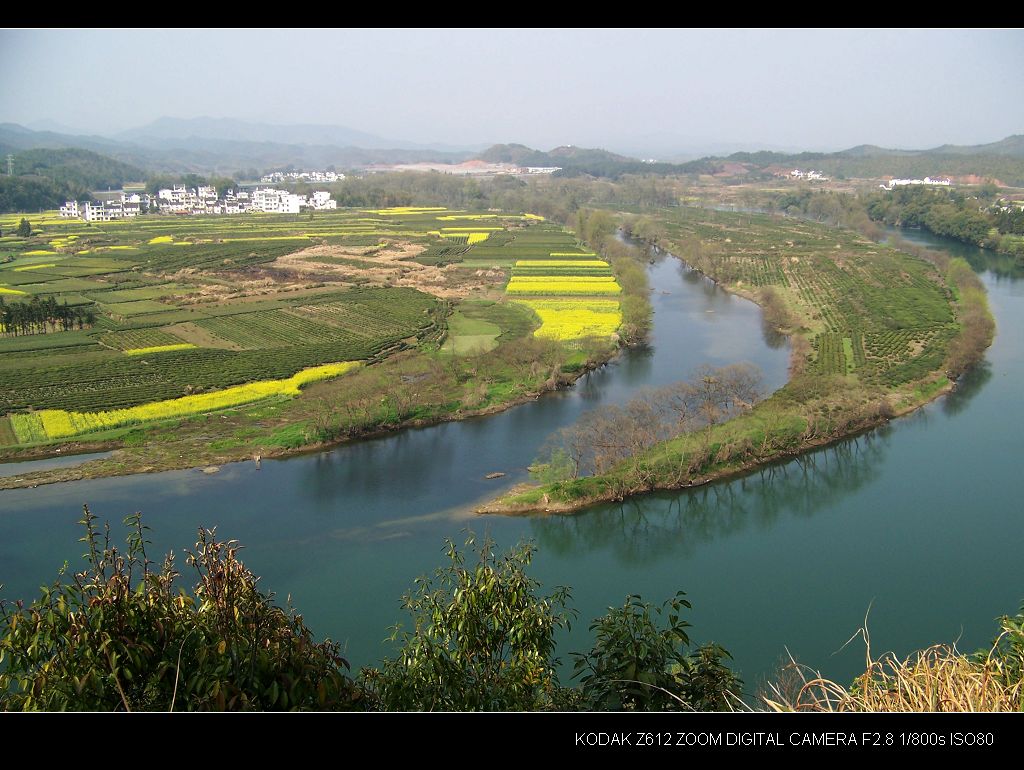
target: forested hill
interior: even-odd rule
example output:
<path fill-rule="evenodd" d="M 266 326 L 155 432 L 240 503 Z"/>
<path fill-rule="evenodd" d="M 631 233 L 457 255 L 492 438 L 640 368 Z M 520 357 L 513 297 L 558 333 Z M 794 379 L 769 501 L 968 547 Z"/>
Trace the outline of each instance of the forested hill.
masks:
<path fill-rule="evenodd" d="M 888 149 L 870 145 L 862 145 L 834 153 L 806 153 L 789 154 L 765 151 L 735 153 L 725 158 L 706 158 L 700 161 L 712 173 L 728 162 L 748 164 L 754 170 L 777 166 L 819 170 L 831 176 L 860 178 L 945 176 L 954 177 L 979 177 L 1013 185 L 1024 185 L 1024 135 L 1013 135 L 997 142 L 970 146 L 947 145 L 925 150 Z"/>
<path fill-rule="evenodd" d="M 498 144 L 491 147 L 480 155 L 478 159 L 490 162 L 512 163 L 520 166 L 559 167 L 558 176 L 577 176 L 584 175 L 616 179 L 626 174 L 674 174 L 691 172 L 690 164 L 652 163 L 616 154 L 602 149 L 584 148 L 573 146 L 561 146 L 546 152 L 530 148 L 520 144 Z"/>
<path fill-rule="evenodd" d="M 29 212 L 59 207 L 66 199 L 87 200 L 92 190 L 121 188 L 125 183 L 143 180 L 146 175 L 141 169 L 88 150 L 68 148 L 54 149 L 36 148 L 13 154 L 13 176 L 0 176 L 0 212 L 23 211 Z"/>
<path fill-rule="evenodd" d="M 14 155 L 13 170 L 16 176 L 39 176 L 83 190 L 120 189 L 126 183 L 142 181 L 147 176 L 144 171 L 134 166 L 88 150 L 71 148 L 57 149 L 40 149 L 24 150 Z"/>

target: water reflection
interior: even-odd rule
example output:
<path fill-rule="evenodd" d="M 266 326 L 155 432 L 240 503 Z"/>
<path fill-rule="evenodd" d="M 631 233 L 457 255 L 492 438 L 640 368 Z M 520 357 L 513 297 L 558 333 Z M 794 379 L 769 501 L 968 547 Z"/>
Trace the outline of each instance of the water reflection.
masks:
<path fill-rule="evenodd" d="M 833 506 L 879 476 L 892 431 L 885 427 L 838 443 L 830 447 L 767 467 L 747 476 L 679 493 L 659 493 L 633 498 L 620 504 L 596 506 L 573 516 L 538 516 L 530 518 L 530 528 L 542 550 L 563 555 L 583 554 L 599 548 L 609 550 L 622 565 L 650 564 L 667 557 L 680 558 L 691 556 L 699 545 L 733 535 L 752 526 L 768 529 L 782 516 L 810 517 Z"/>
<path fill-rule="evenodd" d="M 781 332 L 762 315 L 761 331 L 763 340 L 768 347 L 772 349 L 778 349 L 786 346 L 789 340 L 788 336 Z"/>
<path fill-rule="evenodd" d="M 956 383 L 956 388 L 941 400 L 943 413 L 952 416 L 962 412 L 992 378 L 992 366 L 987 360 L 983 362 L 963 375 Z"/>

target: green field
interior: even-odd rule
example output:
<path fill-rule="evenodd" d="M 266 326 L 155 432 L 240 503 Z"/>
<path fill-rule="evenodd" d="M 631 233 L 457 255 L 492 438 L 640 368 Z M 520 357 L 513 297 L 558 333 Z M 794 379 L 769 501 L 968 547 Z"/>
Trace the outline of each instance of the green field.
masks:
<path fill-rule="evenodd" d="M 4 293 L 6 306 L 50 301 L 87 311 L 93 321 L 84 328 L 60 332 L 54 324 L 25 333 L 13 327 L 0 333 L 0 447 L 16 442 L 8 415 L 17 418 L 23 440 L 42 441 L 19 415 L 45 409 L 88 413 L 129 408 L 259 381 L 285 379 L 305 368 L 342 361 L 375 361 L 399 349 L 445 342 L 443 355 L 477 356 L 507 342 L 530 336 L 538 326 L 538 317 L 523 305 L 502 301 L 500 273 L 490 298 L 451 303 L 409 285 L 393 286 L 390 279 L 359 274 L 385 265 L 393 269 L 396 252 L 411 266 L 399 275 L 469 260 L 464 271 L 445 272 L 457 283 L 479 264 L 500 263 L 511 267 L 528 258 L 560 263 L 521 271 L 527 279 L 550 276 L 605 279 L 611 272 L 599 263 L 573 268 L 567 261 L 595 259 L 570 233 L 537 217 L 437 209 L 355 209 L 290 216 L 257 215 L 188 217 L 155 216 L 92 224 L 47 215 L 31 217 L 35 236 L 25 239 L 9 238 L 0 243 L 0 285 L 21 293 Z M 317 246 L 315 255 L 280 264 L 276 259 Z M 291 264 L 309 264 L 308 273 L 292 270 Z M 374 260 L 390 248 L 388 260 Z"/>
<path fill-rule="evenodd" d="M 737 290 L 754 293 L 767 287 L 776 291 L 807 328 L 813 352 L 810 367 L 821 375 L 854 375 L 865 384 L 892 387 L 926 376 L 941 367 L 950 340 L 957 330 L 951 303 L 951 292 L 931 263 L 840 230 L 791 219 L 779 219 L 764 215 L 740 215 L 706 210 L 684 209 L 657 220 L 663 238 L 687 259 Z"/>
<path fill-rule="evenodd" d="M 791 336 L 790 382 L 768 397 L 737 393 L 713 395 L 709 389 L 728 382 L 729 373 L 713 374 L 645 396 L 644 405 L 686 404 L 679 419 L 665 429 L 667 440 L 643 423 L 641 445 L 619 453 L 579 456 L 575 465 L 559 469 L 560 479 L 510 494 L 486 510 L 572 510 L 600 500 L 617 500 L 639 492 L 688 486 L 742 471 L 861 432 L 916 408 L 951 386 L 950 369 L 956 371 L 955 349 L 972 323 L 972 345 L 985 347 L 984 295 L 968 265 L 923 259 L 871 241 L 855 233 L 793 218 L 682 207 L 631 220 L 632 233 L 679 257 L 730 290 L 750 297 L 763 305 L 767 333 L 784 330 Z M 565 433 L 535 465 L 550 472 L 557 453 L 592 444 Z M 612 430 L 632 435 L 628 407 Z M 723 420 L 716 410 L 730 402 L 732 411 Z M 542 300 L 531 301 L 539 315 L 543 312 Z"/>

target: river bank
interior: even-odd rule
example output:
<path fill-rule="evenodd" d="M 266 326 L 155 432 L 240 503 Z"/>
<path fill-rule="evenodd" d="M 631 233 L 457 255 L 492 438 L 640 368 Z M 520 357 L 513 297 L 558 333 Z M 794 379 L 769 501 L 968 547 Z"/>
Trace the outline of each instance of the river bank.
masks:
<path fill-rule="evenodd" d="M 245 424 L 238 416 L 243 410 L 234 410 L 229 414 L 211 413 L 203 418 L 223 418 L 225 425 L 205 427 L 199 437 L 192 436 L 187 422 L 176 420 L 146 426 L 148 431 L 172 431 L 175 435 L 175 441 L 154 442 L 138 447 L 125 447 L 121 441 L 77 442 L 49 447 L 34 447 L 21 453 L 26 464 L 76 454 L 108 452 L 109 456 L 73 467 L 51 468 L 0 476 L 0 490 L 37 487 L 42 485 L 107 477 L 158 473 L 166 471 L 216 467 L 231 463 L 254 461 L 257 457 L 249 446 L 227 451 L 215 449 L 218 438 L 226 438 Z M 438 413 L 405 419 L 383 426 L 356 431 L 328 441 L 315 441 L 293 446 L 260 446 L 259 459 L 280 459 L 321 452 L 352 441 L 371 439 L 404 430 L 493 415 L 537 399 L 548 393 L 570 387 L 582 376 L 606 365 L 621 353 L 619 348 L 589 357 L 573 372 L 561 372 L 538 387 L 478 409 L 461 409 L 457 412 L 443 411 L 448 404 L 437 404 Z M 328 385 L 311 388 L 295 401 L 315 399 L 322 392 L 328 389 Z M 6 462 L 8 468 L 21 463 Z"/>
<path fill-rule="evenodd" d="M 375 664 L 387 653 L 387 628 L 407 620 L 399 601 L 418 576 L 431 574 L 442 560 L 445 538 L 462 543 L 470 533 L 493 537 L 502 549 L 527 541 L 538 547 L 531 573 L 546 586 L 570 585 L 581 622 L 558 638 L 560 655 L 588 647 L 588 623 L 634 592 L 656 603 L 685 589 L 698 642 L 717 641 L 729 649 L 750 693 L 790 655 L 842 682 L 864 672 L 864 648 L 855 642 L 838 651 L 861 624 L 869 605 L 872 646 L 904 655 L 940 640 L 958 638 L 964 651 L 989 644 L 995 618 L 1020 602 L 1022 587 L 1017 566 L 1024 539 L 1019 508 L 1019 383 L 1024 375 L 1024 275 L 986 267 L 989 254 L 955 251 L 973 261 L 985 280 L 1001 331 L 982 366 L 970 371 L 947 397 L 865 434 L 719 483 L 594 506 L 573 516 L 474 516 L 470 511 L 506 487 L 528 480 L 526 469 L 551 433 L 592 413 L 628 402 L 640 390 L 675 383 L 705 361 L 717 367 L 748 360 L 764 370 L 767 390 L 786 383 L 789 352 L 784 340 L 763 333 L 760 308 L 727 292 L 675 260 L 659 259 L 649 269 L 655 313 L 650 345 L 631 348 L 568 388 L 492 416 L 403 431 L 284 459 L 223 465 L 219 474 L 184 471 L 96 479 L 0 492 L 0 596 L 10 599 L 34 597 L 67 559 L 71 571 L 80 568 L 81 503 L 114 526 L 126 515 L 142 510 L 156 554 L 193 547 L 199 525 L 245 545 L 242 558 L 280 598 L 290 595 L 312 629 L 340 642 L 353 667 Z M 493 471 L 507 472 L 502 479 L 485 479 Z"/>
<path fill-rule="evenodd" d="M 26 462 L 24 474 L 14 470 L 0 476 L 0 490 L 80 480 L 196 468 L 212 473 L 221 465 L 321 452 L 347 442 L 370 439 L 394 432 L 492 415 L 572 386 L 579 378 L 613 361 L 625 346 L 643 344 L 648 329 L 642 320 L 650 315 L 646 277 L 630 248 L 599 238 L 597 248 L 611 263 L 614 273 L 625 286 L 622 298 L 631 311 L 624 314 L 619 336 L 562 342 L 534 338 L 528 326 L 523 330 L 502 329 L 502 335 L 511 337 L 493 350 L 467 355 L 444 351 L 441 338 L 436 349 L 424 348 L 385 352 L 357 371 L 335 380 L 313 384 L 295 398 L 272 398 L 224 411 L 160 421 L 100 433 L 88 439 L 18 448 L 0 459 L 12 465 L 20 458 Z M 70 467 L 53 468 L 39 460 L 66 455 L 70 451 L 111 453 L 102 459 Z"/>
<path fill-rule="evenodd" d="M 917 410 L 956 387 L 949 370 L 956 376 L 975 365 L 992 341 L 992 328 L 978 330 L 992 319 L 984 295 L 969 268 L 944 261 L 947 299 L 950 309 L 950 342 L 930 358 L 932 369 L 915 366 L 913 376 L 900 381 L 865 382 L 853 374 L 867 369 L 868 344 L 857 330 L 858 325 L 841 301 L 819 304 L 823 293 L 803 268 L 792 269 L 803 260 L 817 258 L 816 271 L 826 271 L 849 264 L 867 276 L 866 285 L 879 281 L 869 273 L 878 258 L 858 260 L 854 235 L 846 231 L 847 243 L 834 245 L 845 252 L 835 258 L 827 252 L 809 254 L 805 248 L 800 255 L 773 257 L 782 267 L 763 264 L 764 257 L 754 259 L 756 271 L 734 266 L 731 245 L 712 257 L 706 241 L 688 244 L 705 259 L 695 268 L 725 290 L 761 305 L 775 328 L 802 343 L 791 345 L 790 381 L 780 391 L 727 423 L 696 426 L 668 441 L 633 454 L 611 469 L 545 484 L 522 485 L 476 508 L 479 514 L 573 513 L 602 502 L 619 502 L 633 495 L 703 486 L 714 481 L 731 478 L 850 438 Z M 639 239 L 679 260 L 680 244 L 663 233 L 664 223 L 647 223 Z M 822 366 L 825 343 L 838 327 L 844 351 L 832 371 Z M 745 287 L 742 278 L 763 276 L 766 271 L 784 277 L 754 291 Z M 793 239 L 783 240 L 791 250 L 807 234 L 802 227 L 783 228 Z M 928 348 L 917 341 L 902 354 L 904 359 L 923 358 Z M 908 282 L 903 300 L 910 304 L 921 300 L 910 293 L 920 290 L 920 282 Z M 859 288 L 845 276 L 828 280 L 851 291 Z M 718 216 L 735 227 L 743 219 Z M 897 257 L 908 270 L 914 257 Z M 889 305 L 902 300 L 898 294 L 886 299 Z M 895 263 L 894 268 L 905 277 L 904 268 Z M 875 289 L 861 290 L 867 297 Z"/>

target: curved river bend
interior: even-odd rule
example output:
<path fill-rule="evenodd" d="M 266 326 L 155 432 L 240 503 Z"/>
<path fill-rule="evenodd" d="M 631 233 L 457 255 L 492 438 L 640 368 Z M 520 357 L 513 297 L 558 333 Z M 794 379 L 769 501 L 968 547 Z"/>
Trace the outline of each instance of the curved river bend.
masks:
<path fill-rule="evenodd" d="M 987 362 L 953 394 L 876 432 L 739 479 L 679 493 L 652 495 L 566 517 L 475 517 L 471 505 L 526 477 L 525 469 L 549 434 L 587 410 L 626 400 L 639 388 L 684 379 L 697 365 L 753 361 L 773 389 L 785 381 L 788 350 L 783 340 L 764 338 L 758 307 L 726 293 L 673 259 L 660 259 L 650 267 L 656 321 L 650 348 L 631 350 L 566 390 L 496 415 L 399 433 L 286 460 L 230 465 L 210 477 L 196 470 L 76 482 L 0 492 L 0 580 L 5 598 L 33 597 L 65 561 L 78 565 L 81 504 L 113 522 L 140 508 L 153 529 L 154 553 L 191 546 L 198 525 L 217 526 L 219 536 L 241 540 L 247 563 L 281 599 L 289 594 L 314 631 L 342 641 L 354 667 L 378 662 L 390 625 L 403 620 L 398 601 L 416 577 L 442 564 L 444 538 L 463 539 L 467 530 L 490 535 L 503 545 L 531 538 L 539 547 L 532 573 L 546 585 L 571 585 L 579 620 L 561 642 L 562 651 L 586 649 L 589 621 L 634 592 L 658 603 L 681 589 L 693 600 L 694 640 L 719 642 L 731 651 L 750 691 L 787 653 L 842 681 L 863 670 L 863 647 L 856 643 L 837 653 L 868 611 L 874 651 L 902 652 L 959 637 L 961 649 L 972 650 L 993 636 L 995 615 L 1014 611 L 1024 597 L 1021 452 L 1024 405 L 1019 395 L 1024 375 L 1024 276 L 1007 265 L 991 271 L 981 251 L 930 239 L 929 244 L 969 256 L 988 287 L 999 330 Z M 498 481 L 483 480 L 493 470 L 509 474 Z"/>

